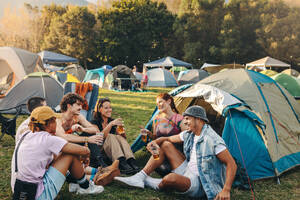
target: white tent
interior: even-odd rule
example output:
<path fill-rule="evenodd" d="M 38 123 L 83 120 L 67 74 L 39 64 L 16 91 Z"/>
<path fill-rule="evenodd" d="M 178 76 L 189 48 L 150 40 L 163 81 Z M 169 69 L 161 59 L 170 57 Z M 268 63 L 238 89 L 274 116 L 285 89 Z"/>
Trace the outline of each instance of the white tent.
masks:
<path fill-rule="evenodd" d="M 290 67 L 290 64 L 285 63 L 279 60 L 272 58 L 268 56 L 263 58 L 262 58 L 258 60 L 246 64 L 246 68 L 254 66 L 259 67 L 263 67 L 265 71 L 266 67 Z"/>
<path fill-rule="evenodd" d="M 156 60 L 148 63 L 144 63 L 144 66 L 149 67 L 168 67 L 179 66 L 192 67 L 192 64 L 185 62 L 169 56 L 166 57 L 158 60 Z"/>

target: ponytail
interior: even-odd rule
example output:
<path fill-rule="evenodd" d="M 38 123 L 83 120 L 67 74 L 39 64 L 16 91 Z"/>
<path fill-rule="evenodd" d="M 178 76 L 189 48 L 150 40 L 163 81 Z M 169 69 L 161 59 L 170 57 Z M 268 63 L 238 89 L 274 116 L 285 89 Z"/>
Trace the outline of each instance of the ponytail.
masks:
<path fill-rule="evenodd" d="M 173 112 L 177 113 L 177 114 L 179 113 L 175 105 L 173 97 L 167 93 L 162 93 L 158 95 L 157 98 L 161 98 L 165 100 L 166 101 L 168 101 L 170 99 L 171 101 L 170 106 Z"/>

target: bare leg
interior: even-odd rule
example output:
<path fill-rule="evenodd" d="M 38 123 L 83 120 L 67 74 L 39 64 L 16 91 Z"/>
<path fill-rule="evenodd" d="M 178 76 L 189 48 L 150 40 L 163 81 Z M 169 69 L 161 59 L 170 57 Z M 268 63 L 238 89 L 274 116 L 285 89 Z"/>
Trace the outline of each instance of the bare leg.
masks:
<path fill-rule="evenodd" d="M 171 143 L 167 141 L 166 141 L 162 143 L 160 147 L 160 151 L 159 160 L 154 160 L 153 156 L 151 156 L 143 170 L 147 175 L 150 175 L 151 171 L 152 172 L 163 163 L 164 159 L 166 159 L 167 158 L 171 165 L 172 169 L 175 169 L 183 163 L 185 159 L 185 156 Z"/>
<path fill-rule="evenodd" d="M 184 192 L 188 190 L 190 188 L 191 184 L 190 179 L 184 176 L 177 174 L 173 173 L 169 173 L 171 174 L 166 175 L 162 180 L 159 185 L 159 188 L 162 189 L 174 189 L 177 191 Z"/>
<path fill-rule="evenodd" d="M 66 175 L 66 172 L 69 170 L 73 177 L 77 179 L 81 178 L 84 174 L 84 170 L 82 165 L 78 157 L 70 154 L 68 154 L 63 153 L 59 156 L 58 156 L 56 160 L 52 163 L 52 167 L 56 168 L 59 171 L 64 175 Z"/>

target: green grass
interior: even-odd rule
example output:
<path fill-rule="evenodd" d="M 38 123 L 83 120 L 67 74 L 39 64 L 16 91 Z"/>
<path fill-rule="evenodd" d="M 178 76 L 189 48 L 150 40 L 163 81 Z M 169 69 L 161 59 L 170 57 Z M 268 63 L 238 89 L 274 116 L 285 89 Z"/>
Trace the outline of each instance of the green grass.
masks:
<path fill-rule="evenodd" d="M 168 91 L 168 89 L 155 88 L 148 92 L 137 93 L 131 92 L 117 92 L 106 90 L 100 90 L 100 97 L 108 97 L 111 99 L 113 108 L 113 117 L 121 116 L 124 119 L 128 142 L 131 144 L 139 133 L 139 125 L 145 125 L 148 121 L 155 107 L 155 98 L 158 93 Z M 98 195 L 86 195 L 82 196 L 69 193 L 66 183 L 56 199 L 61 199 L 66 200 L 70 199 L 74 200 L 79 199 L 108 199 L 112 200 L 123 199 L 157 200 L 170 199 L 190 199 L 172 192 L 157 192 L 150 189 L 134 189 L 114 182 L 105 187 L 105 191 Z M 275 179 L 262 180 L 254 182 L 253 186 L 254 188 L 255 199 L 277 200 L 278 199 L 290 199 L 295 200 L 300 199 L 300 169 L 299 167 L 284 174 L 280 177 L 281 185 L 277 184 Z M 9 136 L 5 135 L 3 139 L 0 142 L 0 199 L 11 199 L 10 176 L 10 164 L 14 146 L 14 140 Z M 236 189 L 232 189 L 231 199 L 244 200 L 253 199 L 252 192 Z M 145 164 L 149 155 L 147 152 L 142 150 L 136 153 L 135 155 L 141 167 Z M 17 126 L 24 120 L 28 116 L 19 116 L 17 122 Z"/>

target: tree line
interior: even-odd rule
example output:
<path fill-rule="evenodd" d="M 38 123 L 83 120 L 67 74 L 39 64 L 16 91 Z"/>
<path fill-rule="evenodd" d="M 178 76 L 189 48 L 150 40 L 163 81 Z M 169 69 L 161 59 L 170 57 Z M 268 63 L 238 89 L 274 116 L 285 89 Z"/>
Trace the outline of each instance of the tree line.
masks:
<path fill-rule="evenodd" d="M 163 1 L 139 0 L 122 0 L 112 2 L 111 7 L 91 6 L 84 7 L 72 6 L 63 7 L 53 4 L 40 9 L 26 3 L 21 11 L 14 11 L 6 9 L 0 23 L 0 46 L 14 46 L 36 52 L 43 50 L 49 50 L 78 58 L 81 64 L 90 69 L 106 64 L 114 66 L 120 64 L 131 66 L 136 65 L 141 71 L 142 64 L 154 60 L 167 56 L 172 56 L 191 63 L 198 69 L 204 62 L 211 63 L 239 63 L 244 64 L 267 55 L 292 64 L 295 69 L 300 61 L 300 46 L 300 24 L 296 22 L 300 15 L 300 7 L 290 7 L 281 0 L 232 0 L 227 3 L 223 0 L 181 0 L 178 6 L 178 12 L 171 12 Z"/>

